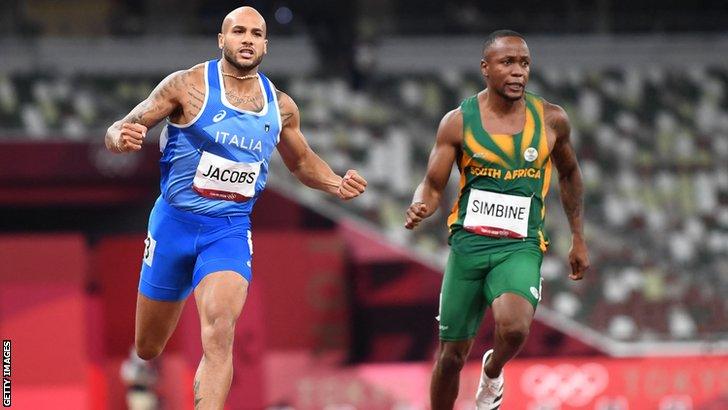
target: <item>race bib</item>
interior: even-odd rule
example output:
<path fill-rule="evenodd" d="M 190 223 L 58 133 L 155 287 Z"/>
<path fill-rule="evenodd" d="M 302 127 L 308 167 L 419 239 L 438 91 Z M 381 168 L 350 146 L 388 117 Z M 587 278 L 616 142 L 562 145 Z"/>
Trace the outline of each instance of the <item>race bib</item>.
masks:
<path fill-rule="evenodd" d="M 239 163 L 207 152 L 203 152 L 198 165 L 193 183 L 193 188 L 197 193 L 206 198 L 242 202 L 246 201 L 255 195 L 255 186 L 260 172 L 261 162 L 251 163 Z"/>
<path fill-rule="evenodd" d="M 531 197 L 516 196 L 472 189 L 469 197 L 464 225 L 466 231 L 486 236 L 495 237 L 523 238 L 527 237 L 529 215 L 531 204 Z"/>

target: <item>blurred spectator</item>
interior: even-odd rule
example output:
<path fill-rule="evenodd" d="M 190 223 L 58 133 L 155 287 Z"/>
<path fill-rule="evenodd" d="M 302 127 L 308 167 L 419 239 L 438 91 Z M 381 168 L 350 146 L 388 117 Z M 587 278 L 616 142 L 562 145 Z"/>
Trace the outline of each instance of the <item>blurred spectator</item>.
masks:
<path fill-rule="evenodd" d="M 155 391 L 155 387 L 158 377 L 158 373 L 155 367 L 151 362 L 142 360 L 137 355 L 134 347 L 131 347 L 129 357 L 121 364 L 120 375 L 122 380 L 127 388 L 126 402 L 128 410 L 156 410 L 160 408 L 160 404 L 159 399 Z"/>

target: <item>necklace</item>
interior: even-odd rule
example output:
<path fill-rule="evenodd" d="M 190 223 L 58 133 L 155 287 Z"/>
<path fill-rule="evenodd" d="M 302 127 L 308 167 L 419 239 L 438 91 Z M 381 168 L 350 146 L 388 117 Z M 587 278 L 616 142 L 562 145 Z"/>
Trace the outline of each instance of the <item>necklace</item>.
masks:
<path fill-rule="evenodd" d="M 237 76 L 229 73 L 223 72 L 222 71 L 222 75 L 238 79 L 239 80 L 253 79 L 258 78 L 258 73 L 252 74 L 241 76 Z"/>

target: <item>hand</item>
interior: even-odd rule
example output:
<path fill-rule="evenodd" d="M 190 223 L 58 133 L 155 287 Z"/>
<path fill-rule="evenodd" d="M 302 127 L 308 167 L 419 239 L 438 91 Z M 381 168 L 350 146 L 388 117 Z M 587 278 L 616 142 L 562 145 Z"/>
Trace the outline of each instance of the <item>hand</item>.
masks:
<path fill-rule="evenodd" d="M 146 135 L 147 127 L 141 124 L 133 123 L 123 123 L 121 127 L 119 138 L 117 139 L 115 148 L 120 152 L 137 151 L 141 149 L 142 142 Z"/>
<path fill-rule="evenodd" d="M 409 206 L 406 212 L 406 219 L 405 228 L 410 230 L 415 228 L 427 215 L 428 209 L 427 205 L 421 202 L 415 202 Z"/>
<path fill-rule="evenodd" d="M 361 176 L 360 176 L 356 170 L 348 170 L 344 177 L 342 179 L 337 191 L 337 195 L 340 199 L 347 200 L 354 198 L 360 195 L 365 191 L 367 184 L 366 180 Z"/>
<path fill-rule="evenodd" d="M 572 239 L 572 246 L 569 253 L 569 261 L 572 271 L 569 276 L 570 279 L 575 280 L 581 280 L 586 270 L 590 269 L 590 264 L 586 245 L 583 239 Z"/>

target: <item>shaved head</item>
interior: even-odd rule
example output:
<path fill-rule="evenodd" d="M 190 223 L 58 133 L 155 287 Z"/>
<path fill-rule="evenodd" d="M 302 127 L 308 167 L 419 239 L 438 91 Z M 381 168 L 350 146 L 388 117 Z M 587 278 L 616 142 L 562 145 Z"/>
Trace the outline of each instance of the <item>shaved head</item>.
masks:
<path fill-rule="evenodd" d="M 223 20 L 221 27 L 221 33 L 225 33 L 239 20 L 248 18 L 252 17 L 258 20 L 261 27 L 262 27 L 263 31 L 267 33 L 266 23 L 263 17 L 255 8 L 247 6 L 243 6 L 235 9 L 228 13 Z"/>
<path fill-rule="evenodd" d="M 240 75 L 246 75 L 256 71 L 264 56 L 267 52 L 267 33 L 266 22 L 260 13 L 254 8 L 246 6 L 237 8 L 228 13 L 221 24 L 221 31 L 218 35 L 218 46 L 222 51 L 224 64 L 229 65 L 228 70 L 236 69 Z"/>
<path fill-rule="evenodd" d="M 511 30 L 504 29 L 502 30 L 497 30 L 491 33 L 486 39 L 483 45 L 482 51 L 483 57 L 487 57 L 488 52 L 495 42 L 500 39 L 506 37 L 515 37 L 519 38 L 525 42 L 525 37 L 521 34 L 515 31 Z"/>

